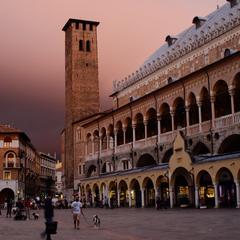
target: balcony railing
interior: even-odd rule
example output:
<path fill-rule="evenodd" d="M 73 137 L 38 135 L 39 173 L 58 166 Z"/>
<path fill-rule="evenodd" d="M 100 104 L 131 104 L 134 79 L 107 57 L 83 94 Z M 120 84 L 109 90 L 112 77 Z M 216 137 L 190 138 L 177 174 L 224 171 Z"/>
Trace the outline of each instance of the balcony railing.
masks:
<path fill-rule="evenodd" d="M 7 165 L 4 161 L 3 166 L 3 168 L 9 168 L 7 169 L 12 168 L 21 168 L 21 167 L 20 163 L 14 163 L 16 164 L 12 163 L 7 163 Z"/>
<path fill-rule="evenodd" d="M 132 147 L 139 149 L 149 146 L 154 146 L 157 142 L 157 136 L 154 136 L 146 138 L 135 141 L 135 143 L 129 143 L 117 146 L 115 150 L 115 154 L 130 152 Z M 214 127 L 214 129 L 212 130 L 218 131 L 224 128 L 231 126 L 231 125 L 240 124 L 240 112 L 237 113 L 228 115 L 215 119 L 213 123 Z M 211 128 L 211 120 L 209 120 L 201 123 L 201 127 L 200 124 L 195 124 L 191 126 L 188 127 L 186 133 L 189 136 L 193 136 L 199 134 L 200 129 L 202 133 L 208 133 Z M 176 136 L 178 131 L 174 130 L 175 131 L 165 132 L 167 133 L 162 133 L 159 138 L 160 140 L 159 144 L 168 143 L 173 142 Z M 105 149 L 100 153 L 100 157 L 104 157 L 109 156 L 113 154 L 113 149 Z M 95 154 L 90 154 L 86 156 L 86 160 L 90 160 L 98 158 L 98 153 L 93 153 Z M 185 134 L 185 128 L 181 128 L 183 129 L 177 129 L 184 132 Z"/>

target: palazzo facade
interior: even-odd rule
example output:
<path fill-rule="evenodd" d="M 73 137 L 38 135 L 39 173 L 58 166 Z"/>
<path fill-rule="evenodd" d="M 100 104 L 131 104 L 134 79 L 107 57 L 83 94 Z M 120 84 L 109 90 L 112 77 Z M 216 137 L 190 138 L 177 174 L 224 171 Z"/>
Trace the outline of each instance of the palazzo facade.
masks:
<path fill-rule="evenodd" d="M 66 70 L 71 77 L 66 76 L 66 87 L 71 87 L 72 104 L 66 103 L 66 120 L 65 129 L 62 134 L 62 153 L 65 179 L 71 175 L 68 190 L 78 192 L 83 200 L 90 205 L 97 206 L 107 203 L 111 207 L 155 207 L 156 203 L 171 207 L 240 207 L 239 183 L 240 179 L 240 35 L 240 5 L 238 0 L 229 0 L 221 7 L 206 17 L 194 16 L 191 26 L 177 36 L 167 35 L 165 44 L 149 57 L 139 69 L 124 79 L 113 83 L 113 109 L 105 112 L 97 111 L 99 104 L 95 102 L 98 97 L 97 58 L 97 27 L 99 23 L 89 21 L 70 19 L 63 29 L 66 33 L 66 42 L 71 41 L 72 45 L 66 45 Z M 91 101 L 91 94 L 95 94 L 93 110 L 87 106 Z M 69 62 L 74 66 L 70 72 Z M 84 89 L 85 95 L 81 93 L 79 89 Z M 92 91 L 90 83 L 95 84 Z M 69 52 L 73 57 L 69 61 Z M 92 68 L 95 76 L 93 81 Z"/>

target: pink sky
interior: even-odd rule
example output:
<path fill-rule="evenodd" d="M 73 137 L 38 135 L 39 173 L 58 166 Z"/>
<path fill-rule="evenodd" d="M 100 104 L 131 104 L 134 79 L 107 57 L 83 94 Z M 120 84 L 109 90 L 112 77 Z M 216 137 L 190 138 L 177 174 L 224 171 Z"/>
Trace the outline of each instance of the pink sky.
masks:
<path fill-rule="evenodd" d="M 38 1 L 27 0 L 2 0 L 0 4 L 0 27 L 1 31 L 0 52 L 0 107 L 1 111 L 0 122 L 10 124 L 25 131 L 32 140 L 33 144 L 41 151 L 50 152 L 59 151 L 60 132 L 64 126 L 64 34 L 61 30 L 68 18 L 75 18 L 100 21 L 98 29 L 99 73 L 101 102 L 102 110 L 111 107 L 111 100 L 107 97 L 111 94 L 113 80 L 120 80 L 137 69 L 144 61 L 151 54 L 164 43 L 164 39 L 168 34 L 175 35 L 191 25 L 194 16 L 205 16 L 217 8 L 217 4 L 222 5 L 227 0 L 203 0 L 199 1 L 187 0 L 174 0 L 170 1 L 156 0 L 45 0 Z"/>

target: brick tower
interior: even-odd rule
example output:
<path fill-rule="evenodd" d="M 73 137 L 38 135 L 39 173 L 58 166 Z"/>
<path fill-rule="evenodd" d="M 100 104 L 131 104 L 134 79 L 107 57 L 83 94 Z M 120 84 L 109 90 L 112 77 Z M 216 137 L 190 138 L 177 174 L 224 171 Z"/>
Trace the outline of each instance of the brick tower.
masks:
<path fill-rule="evenodd" d="M 70 189 L 73 188 L 74 172 L 73 135 L 73 130 L 72 123 L 85 118 L 99 112 L 99 93 L 98 70 L 97 38 L 97 27 L 100 23 L 98 22 L 74 19 L 69 19 L 63 28 L 65 32 L 65 149 L 64 153 L 65 157 L 64 162 L 65 180 L 66 188 Z"/>

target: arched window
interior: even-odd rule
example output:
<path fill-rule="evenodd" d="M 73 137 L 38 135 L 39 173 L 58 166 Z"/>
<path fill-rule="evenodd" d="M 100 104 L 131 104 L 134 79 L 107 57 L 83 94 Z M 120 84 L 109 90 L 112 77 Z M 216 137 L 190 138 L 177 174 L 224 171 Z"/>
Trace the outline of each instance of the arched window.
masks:
<path fill-rule="evenodd" d="M 89 40 L 87 40 L 86 43 L 86 51 L 89 52 L 91 51 L 91 44 Z"/>
<path fill-rule="evenodd" d="M 6 167 L 9 168 L 17 167 L 16 166 L 16 154 L 13 152 L 8 152 L 6 155 L 6 160 L 5 158 L 6 163 Z"/>
<path fill-rule="evenodd" d="M 4 138 L 4 147 L 8 148 L 11 147 L 12 140 L 11 137 L 7 136 Z"/>

